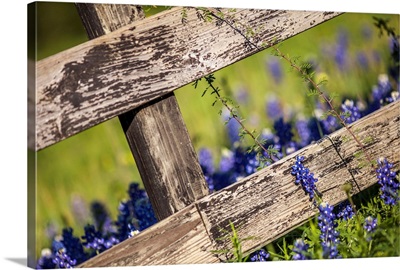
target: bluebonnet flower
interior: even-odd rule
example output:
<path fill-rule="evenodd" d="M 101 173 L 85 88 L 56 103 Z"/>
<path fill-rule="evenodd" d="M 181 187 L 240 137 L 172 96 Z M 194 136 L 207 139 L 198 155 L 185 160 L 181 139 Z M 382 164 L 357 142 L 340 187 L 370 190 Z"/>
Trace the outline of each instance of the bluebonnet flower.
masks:
<path fill-rule="evenodd" d="M 209 189 L 210 194 L 214 191 L 214 186 L 212 176 L 214 172 L 214 164 L 213 157 L 211 151 L 207 148 L 201 148 L 198 153 L 199 162 L 206 181 Z"/>
<path fill-rule="evenodd" d="M 245 177 L 257 171 L 259 164 L 256 157 L 256 153 L 254 152 L 248 152 L 248 151 L 241 148 L 242 147 L 237 147 L 234 152 L 235 162 L 234 169 L 234 173 L 236 177 L 236 178 L 240 178 Z"/>
<path fill-rule="evenodd" d="M 364 224 L 364 228 L 367 233 L 372 233 L 376 231 L 377 225 L 377 219 L 370 216 L 368 216 L 365 220 Z"/>
<path fill-rule="evenodd" d="M 128 239 L 129 238 L 135 237 L 134 236 L 139 234 L 140 232 L 140 231 L 135 229 L 133 226 L 129 225 L 128 228 L 129 226 L 130 231 L 128 235 Z"/>
<path fill-rule="evenodd" d="M 234 170 L 235 163 L 235 159 L 234 152 L 228 149 L 223 149 L 221 153 L 221 159 L 219 165 L 219 171 L 225 173 Z"/>
<path fill-rule="evenodd" d="M 269 57 L 266 63 L 269 71 L 273 78 L 275 83 L 279 84 L 282 80 L 283 74 L 280 61 L 276 58 L 278 57 Z"/>
<path fill-rule="evenodd" d="M 267 117 L 271 120 L 275 120 L 280 118 L 283 117 L 283 113 L 281 105 L 278 99 L 274 96 L 271 95 L 267 97 L 266 106 L 265 105 L 266 113 Z"/>
<path fill-rule="evenodd" d="M 236 182 L 237 179 L 234 172 L 228 173 L 230 172 L 225 173 L 217 171 L 213 176 L 214 189 L 216 190 L 216 191 L 226 187 Z"/>
<path fill-rule="evenodd" d="M 377 84 L 372 87 L 372 102 L 369 107 L 369 112 L 375 111 L 385 104 L 385 98 L 389 96 L 391 92 L 392 88 L 392 87 L 390 83 L 389 78 L 387 74 L 381 74 L 378 76 L 378 80 Z"/>
<path fill-rule="evenodd" d="M 211 176 L 214 172 L 214 163 L 212 154 L 209 148 L 201 148 L 198 153 L 199 162 L 201 167 L 204 174 L 205 175 L 209 175 Z"/>
<path fill-rule="evenodd" d="M 292 130 L 292 126 L 290 123 L 286 123 L 282 117 L 278 118 L 280 119 L 275 120 L 273 126 L 277 136 L 279 137 L 279 143 L 282 145 L 284 145 L 292 140 L 293 134 Z"/>
<path fill-rule="evenodd" d="M 66 252 L 66 248 L 62 242 L 62 237 L 60 236 L 54 239 L 52 243 L 52 247 L 53 253 L 52 260 L 53 264 L 54 262 L 55 268 L 72 268 L 76 265 L 77 261 L 69 256 Z"/>
<path fill-rule="evenodd" d="M 309 123 L 309 129 L 313 131 L 312 136 L 314 141 L 318 140 L 324 135 L 330 134 L 331 133 L 338 129 L 340 125 L 339 124 L 338 120 L 335 116 L 328 114 L 330 115 L 324 115 L 324 112 L 328 111 L 329 107 L 325 103 L 317 102 L 316 105 L 314 112 L 315 117 L 310 118 Z"/>
<path fill-rule="evenodd" d="M 113 234 L 109 236 L 104 239 L 104 241 L 103 245 L 105 249 L 108 249 L 115 245 L 119 243 L 119 241 L 117 237 Z"/>
<path fill-rule="evenodd" d="M 85 200 L 81 196 L 75 195 L 74 194 L 71 201 L 72 211 L 74 216 L 76 220 L 79 224 L 84 225 L 88 220 L 89 215 L 89 211 L 86 204 Z"/>
<path fill-rule="evenodd" d="M 323 201 L 318 207 L 320 213 L 318 217 L 318 226 L 321 232 L 320 237 L 321 243 L 323 250 L 323 257 L 331 259 L 342 257 L 338 254 L 337 246 L 339 242 L 338 236 L 339 238 L 339 232 L 335 229 L 337 226 L 335 213 L 334 215 L 333 211 L 333 207 Z"/>
<path fill-rule="evenodd" d="M 207 184 L 209 191 L 210 194 L 214 192 L 215 190 L 214 181 L 213 176 L 204 175 L 205 180 Z"/>
<path fill-rule="evenodd" d="M 131 226 L 134 218 L 133 207 L 131 201 L 126 200 L 122 201 L 121 201 L 118 208 L 119 212 L 116 223 L 118 231 L 117 236 L 118 234 L 118 240 L 121 242 L 126 239 L 127 239 L 131 231 L 130 227 L 128 226 Z"/>
<path fill-rule="evenodd" d="M 263 249 L 261 249 L 255 252 L 250 255 L 250 261 L 253 262 L 260 261 L 258 262 L 263 262 L 267 261 L 267 260 L 270 256 L 270 254 Z"/>
<path fill-rule="evenodd" d="M 303 239 L 296 239 L 292 250 L 294 254 L 292 258 L 294 260 L 307 260 L 312 258 L 306 253 L 308 253 L 308 251 L 309 245 L 305 243 Z"/>
<path fill-rule="evenodd" d="M 381 55 L 379 51 L 377 50 L 373 50 L 372 53 L 372 58 L 374 62 L 374 64 L 379 64 L 381 61 Z"/>
<path fill-rule="evenodd" d="M 84 227 L 84 236 L 82 236 L 83 241 L 84 240 L 82 244 L 86 248 L 91 249 L 95 251 L 95 253 L 104 251 L 105 250 L 104 243 L 104 239 L 101 234 L 100 232 L 95 229 L 94 225 L 89 224 Z"/>
<path fill-rule="evenodd" d="M 299 149 L 299 147 L 297 143 L 293 141 L 289 141 L 291 142 L 288 142 L 285 149 L 285 154 L 287 155 L 291 155 L 289 154 L 293 153 Z"/>
<path fill-rule="evenodd" d="M 56 266 L 54 262 L 53 261 L 54 256 L 50 249 L 46 248 L 41 251 L 41 256 L 38 260 L 37 262 L 36 269 L 54 269 Z"/>
<path fill-rule="evenodd" d="M 346 62 L 348 51 L 347 53 L 348 47 L 348 33 L 343 30 L 341 30 L 338 35 L 337 42 L 337 44 L 334 58 L 336 63 L 341 71 L 344 71 L 346 67 L 347 62 Z"/>
<path fill-rule="evenodd" d="M 315 192 L 317 192 L 315 183 L 318 181 L 314 176 L 313 173 L 310 173 L 309 169 L 305 167 L 302 163 L 305 159 L 304 156 L 297 156 L 296 159 L 295 165 L 292 166 L 292 169 L 291 174 L 295 176 L 296 177 L 295 184 L 300 184 L 305 192 L 305 193 L 309 195 L 310 201 L 314 200 Z"/>
<path fill-rule="evenodd" d="M 79 238 L 73 236 L 73 229 L 71 228 L 64 228 L 62 232 L 62 239 L 61 241 L 66 250 L 66 254 L 71 258 L 75 259 L 77 261 L 77 265 L 83 262 L 87 259 L 87 255 L 84 251 L 83 246 Z"/>
<path fill-rule="evenodd" d="M 385 98 L 386 103 L 388 103 L 388 104 L 398 100 L 400 99 L 400 91 L 393 91 L 389 94 L 391 95 Z"/>
<path fill-rule="evenodd" d="M 57 227 L 55 223 L 51 222 L 49 222 L 46 227 L 45 232 L 46 236 L 50 239 L 54 239 L 55 235 L 56 237 L 57 231 Z"/>
<path fill-rule="evenodd" d="M 138 199 L 143 198 L 147 196 L 145 190 L 140 188 L 138 183 L 132 183 L 129 185 L 128 192 L 129 197 L 132 201 L 136 201 Z"/>
<path fill-rule="evenodd" d="M 263 128 L 260 135 L 260 139 L 264 141 L 265 142 L 264 145 L 266 147 L 271 144 L 275 142 L 276 137 L 272 132 L 271 130 L 267 128 Z"/>
<path fill-rule="evenodd" d="M 310 142 L 315 141 L 319 141 L 317 140 L 321 139 L 324 134 L 327 134 L 320 120 L 319 120 L 315 117 L 311 117 L 310 119 L 309 117 L 308 123 L 307 125 L 310 132 Z M 320 132 L 320 127 L 322 130 L 321 129 L 322 135 Z"/>
<path fill-rule="evenodd" d="M 76 264 L 77 263 L 75 259 L 71 259 L 65 251 L 65 249 L 61 249 L 56 252 L 54 257 L 53 258 L 53 263 L 55 264 L 56 268 L 63 268 L 68 269 L 73 268 Z"/>
<path fill-rule="evenodd" d="M 235 97 L 238 102 L 239 103 L 244 105 L 248 104 L 249 98 L 248 90 L 247 89 L 243 87 L 239 87 L 235 92 Z"/>
<path fill-rule="evenodd" d="M 323 134 L 327 135 L 333 132 L 338 129 L 340 125 L 339 124 L 338 120 L 335 116 L 331 115 L 329 115 L 324 119 L 320 120 L 321 126 L 322 126 Z"/>
<path fill-rule="evenodd" d="M 360 51 L 359 53 L 358 51 L 356 58 L 357 56 L 357 61 L 360 66 L 364 69 L 368 69 L 369 67 L 369 62 L 367 56 L 364 52 Z"/>
<path fill-rule="evenodd" d="M 299 145 L 302 147 L 309 145 L 311 141 L 311 132 L 308 127 L 308 121 L 301 119 L 300 119 L 296 121 L 295 125 L 299 139 L 300 140 Z"/>
<path fill-rule="evenodd" d="M 98 231 L 102 234 L 112 233 L 116 231 L 114 229 L 112 226 L 112 221 L 106 208 L 104 204 L 98 201 L 92 201 L 90 210 L 94 221 L 94 225 Z"/>
<path fill-rule="evenodd" d="M 147 196 L 142 198 L 141 198 L 135 202 L 134 203 L 134 210 L 137 221 L 138 219 L 139 231 L 141 231 L 151 226 L 156 223 L 157 223 L 157 218 L 156 220 L 155 214 L 149 200 Z"/>
<path fill-rule="evenodd" d="M 378 183 L 380 186 L 380 193 L 381 193 L 380 197 L 386 205 L 395 205 L 399 200 L 399 183 L 396 179 L 396 172 L 392 171 L 393 165 L 392 163 L 388 162 L 386 158 L 382 157 L 378 159 L 378 168 L 376 171 L 377 173 Z"/>
<path fill-rule="evenodd" d="M 232 146 L 237 144 L 240 140 L 240 136 L 239 135 L 241 128 L 240 124 L 235 120 L 236 119 L 231 118 L 230 112 L 228 110 L 224 110 L 222 113 L 222 117 L 226 124 L 225 126 L 229 141 Z"/>
<path fill-rule="evenodd" d="M 344 121 L 346 124 L 350 124 L 356 121 L 361 118 L 361 114 L 360 110 L 354 103 L 354 101 L 350 100 L 346 100 L 341 106 L 342 110 L 342 114 L 341 117 Z"/>
<path fill-rule="evenodd" d="M 157 222 L 154 211 L 152 207 L 146 192 L 142 189 L 140 189 L 138 183 L 131 183 L 128 192 L 130 198 L 130 202 L 133 207 L 133 214 L 132 218 L 136 218 L 138 222 L 138 226 L 140 231 L 144 230 Z"/>
<path fill-rule="evenodd" d="M 355 214 L 353 209 L 348 200 L 345 200 L 347 201 L 341 202 L 338 206 L 338 212 L 337 217 L 343 219 L 343 220 L 347 220 L 351 219 L 354 215 Z"/>

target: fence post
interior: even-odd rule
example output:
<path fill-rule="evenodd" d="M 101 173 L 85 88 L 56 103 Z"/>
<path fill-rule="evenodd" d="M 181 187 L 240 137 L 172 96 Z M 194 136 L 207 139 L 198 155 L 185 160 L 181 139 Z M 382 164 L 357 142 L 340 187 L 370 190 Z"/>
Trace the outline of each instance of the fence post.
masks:
<path fill-rule="evenodd" d="M 198 199 L 208 195 L 208 189 L 194 149 L 182 117 L 174 93 L 167 95 L 136 109 L 122 114 L 119 118 L 139 170 L 144 185 L 158 220 L 162 220 Z M 80 16 L 90 39 L 103 35 L 134 21 L 144 18 L 144 13 L 140 6 L 115 4 L 82 4 L 76 4 Z"/>

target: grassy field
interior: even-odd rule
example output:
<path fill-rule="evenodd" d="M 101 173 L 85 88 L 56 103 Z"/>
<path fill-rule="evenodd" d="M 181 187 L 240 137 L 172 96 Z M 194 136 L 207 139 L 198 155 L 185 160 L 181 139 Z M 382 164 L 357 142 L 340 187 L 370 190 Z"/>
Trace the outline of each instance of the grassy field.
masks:
<path fill-rule="evenodd" d="M 114 220 L 119 202 L 127 196 L 128 184 L 133 181 L 142 183 L 118 119 L 114 118 L 37 153 L 37 243 L 39 250 L 51 246 L 46 234 L 46 228 L 50 225 L 55 226 L 59 233 L 64 226 L 71 226 L 78 236 L 83 234 L 82 225 L 92 221 L 88 218 L 78 218 L 79 213 L 74 212 L 73 205 L 80 203 L 87 206 L 95 199 L 106 204 Z M 305 60 L 314 60 L 319 64 L 318 72 L 328 78 L 327 90 L 337 92 L 344 96 L 357 98 L 371 91 L 372 85 L 376 84 L 378 75 L 385 72 L 389 55 L 387 36 L 379 37 L 377 29 L 373 25 L 372 14 L 344 14 L 282 43 L 281 50 L 293 56 L 300 56 Z M 282 62 L 282 82 L 276 83 L 267 67 L 267 62 L 276 60 L 269 49 L 214 73 L 218 83 L 223 89 L 224 95 L 236 96 L 241 88 L 249 94 L 247 104 L 241 104 L 240 110 L 247 125 L 259 130 L 272 126 L 265 113 L 265 101 L 273 95 L 281 100 L 286 114 L 304 112 L 306 87 L 299 77 Z M 206 146 L 212 149 L 216 162 L 227 143 L 223 122 L 218 114 L 219 106 L 211 107 L 214 97 L 208 95 L 201 98 L 202 88 L 197 90 L 190 84 L 175 91 L 182 113 L 196 150 Z M 39 3 L 38 16 L 38 46 L 37 57 L 41 59 L 88 40 L 72 3 L 62 4 Z M 347 35 L 348 45 L 347 61 L 349 65 L 346 70 L 339 70 L 329 52 L 334 49 L 341 34 Z M 382 15 L 374 14 L 374 16 L 391 19 L 391 24 L 399 32 L 399 15 Z M 364 52 L 369 62 L 369 68 L 361 68 L 356 59 L 359 52 Z"/>

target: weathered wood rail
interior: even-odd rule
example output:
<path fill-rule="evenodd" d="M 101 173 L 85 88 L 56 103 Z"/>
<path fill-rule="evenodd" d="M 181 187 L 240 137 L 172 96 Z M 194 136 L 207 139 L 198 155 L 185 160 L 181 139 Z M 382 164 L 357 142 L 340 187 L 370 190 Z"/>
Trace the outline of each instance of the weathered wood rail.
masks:
<path fill-rule="evenodd" d="M 173 92 L 178 88 L 255 53 L 258 49 L 246 46 L 246 40 L 237 32 L 249 27 L 259 29 L 254 44 L 277 43 L 339 15 L 334 12 L 322 12 L 239 9 L 233 12 L 226 9 L 219 10 L 238 22 L 236 30 L 224 23 L 207 23 L 199 18 L 195 8 L 187 8 L 186 19 L 182 21 L 182 8 L 175 8 L 144 19 L 139 8 L 129 5 L 77 4 L 81 18 L 91 40 L 68 50 L 34 63 L 29 72 L 37 80 L 31 85 L 28 103 L 33 118 L 29 122 L 28 147 L 38 151 L 113 117 L 119 117 L 159 222 L 136 236 L 121 243 L 85 262 L 80 267 L 209 263 L 222 261 L 210 251 L 229 247 L 229 243 L 220 239 L 223 234 L 221 229 L 229 230 L 229 220 L 234 223 L 241 237 L 256 236 L 254 239 L 243 243 L 244 252 L 248 253 L 276 239 L 304 222 L 316 213 L 301 188 L 295 185 L 290 171 L 296 155 L 306 156 L 305 165 L 315 172 L 319 181 L 317 185 L 325 201 L 335 204 L 347 198 L 340 186 L 348 182 L 353 183 L 353 194 L 376 183 L 375 173 L 370 167 L 358 168 L 354 155 L 359 150 L 353 140 L 349 140 L 347 131 L 342 129 L 321 140 L 218 192 L 208 195 L 208 191 Z M 351 128 L 362 139 L 372 135 L 366 149 L 374 160 L 383 154 L 398 165 L 400 145 L 398 101 L 352 124 Z"/>
<path fill-rule="evenodd" d="M 278 238 L 305 222 L 318 212 L 300 187 L 294 184 L 294 178 L 291 174 L 291 168 L 297 155 L 305 156 L 304 165 L 318 177 L 317 188 L 323 195 L 323 200 L 333 205 L 347 198 L 341 186 L 346 183 L 352 183 L 353 187 L 352 194 L 357 193 L 359 188 L 363 190 L 377 182 L 376 175 L 372 167 L 358 168 L 359 161 L 354 158 L 355 152 L 359 150 L 354 140 L 348 140 L 349 134 L 344 128 L 325 138 L 300 150 L 264 169 L 232 185 L 205 197 L 137 235 L 83 263 L 80 267 L 95 267 L 104 266 L 182 264 L 219 262 L 219 259 L 210 251 L 231 247 L 229 241 L 217 240 L 226 235 L 220 229 L 230 231 L 229 220 L 234 223 L 240 237 L 256 236 L 253 240 L 243 242 L 243 251 L 249 253 Z M 361 139 L 372 136 L 373 140 L 366 147 L 372 159 L 378 159 L 383 153 L 390 160 L 395 161 L 395 166 L 399 166 L 400 140 L 400 100 L 352 124 L 351 129 L 355 131 Z M 352 175 L 355 175 L 356 185 Z M 337 154 L 337 149 L 342 157 Z"/>
<path fill-rule="evenodd" d="M 30 148 L 38 150 L 57 142 L 104 121 L 151 101 L 195 80 L 257 52 L 255 48 L 250 49 L 244 46 L 245 40 L 234 30 L 225 24 L 218 26 L 213 23 L 208 23 L 199 19 L 194 9 L 187 10 L 187 22 L 182 22 L 182 8 L 174 8 L 143 20 L 134 22 L 117 30 L 37 62 L 37 98 L 36 102 L 37 112 L 37 142 Z M 230 14 L 243 24 L 255 29 L 259 26 L 264 26 L 257 35 L 261 42 L 279 42 L 340 14 L 332 12 L 307 12 L 276 10 L 250 10 L 242 9 Z M 228 13 L 227 9 L 222 12 Z"/>

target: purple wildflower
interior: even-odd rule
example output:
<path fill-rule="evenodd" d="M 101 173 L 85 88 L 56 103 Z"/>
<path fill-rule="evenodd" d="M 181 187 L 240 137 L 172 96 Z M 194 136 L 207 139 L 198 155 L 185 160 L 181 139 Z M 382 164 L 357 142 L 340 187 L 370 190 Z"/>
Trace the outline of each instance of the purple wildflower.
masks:
<path fill-rule="evenodd" d="M 338 252 L 337 246 L 339 242 L 338 235 L 339 237 L 339 232 L 335 229 L 337 226 L 335 213 L 334 215 L 333 211 L 333 207 L 323 201 L 318 208 L 320 213 L 318 217 L 318 226 L 321 232 L 320 237 L 321 243 L 323 250 L 323 257 L 326 258 L 332 259 L 341 257 Z"/>
<path fill-rule="evenodd" d="M 342 114 L 341 117 L 345 122 L 346 124 L 350 124 L 356 121 L 361 118 L 361 114 L 360 110 L 354 103 L 354 101 L 350 100 L 346 100 L 341 106 L 342 110 Z"/>
<path fill-rule="evenodd" d="M 76 264 L 77 263 L 75 259 L 72 259 L 66 254 L 65 249 L 61 249 L 56 252 L 54 257 L 53 260 L 54 265 L 55 263 L 56 268 L 63 268 L 68 269 L 73 268 Z"/>
<path fill-rule="evenodd" d="M 366 232 L 366 239 L 368 242 L 371 241 L 372 237 L 372 234 L 376 231 L 377 227 L 377 219 L 370 216 L 369 216 L 365 219 L 364 224 L 364 226 L 363 227 Z"/>
<path fill-rule="evenodd" d="M 226 130 L 230 143 L 232 146 L 236 144 L 240 141 L 240 137 L 239 134 L 241 129 L 241 125 L 234 119 L 230 116 L 230 114 L 228 110 L 224 110 L 222 114 L 222 117 L 223 119 L 226 123 L 225 128 L 226 126 Z"/>
<path fill-rule="evenodd" d="M 199 162 L 203 171 L 204 174 L 207 175 L 212 175 L 214 172 L 214 163 L 212 154 L 209 148 L 201 148 L 198 153 Z"/>
<path fill-rule="evenodd" d="M 361 51 L 359 53 L 358 51 L 356 58 L 357 56 L 357 61 L 360 66 L 364 69 L 368 69 L 369 65 L 368 59 L 365 53 Z"/>
<path fill-rule="evenodd" d="M 270 256 L 270 254 L 263 249 L 260 250 L 255 252 L 250 255 L 250 261 L 254 262 L 259 261 L 259 262 L 263 262 L 267 261 L 267 260 Z"/>
<path fill-rule="evenodd" d="M 353 209 L 348 200 L 341 202 L 338 206 L 338 212 L 337 216 L 338 218 L 342 218 L 343 220 L 347 220 L 351 219 L 354 215 L 355 214 Z"/>
<path fill-rule="evenodd" d="M 305 120 L 297 120 L 295 124 L 296 129 L 300 140 L 300 143 L 299 143 L 301 147 L 307 146 L 311 141 L 311 132 L 308 127 L 308 122 Z"/>
<path fill-rule="evenodd" d="M 54 269 L 56 266 L 54 262 L 53 261 L 54 256 L 51 251 L 50 249 L 46 248 L 41 251 L 41 256 L 38 260 L 37 262 L 36 269 Z"/>
<path fill-rule="evenodd" d="M 309 245 L 305 243 L 303 239 L 296 239 L 296 241 L 294 243 L 293 252 L 294 254 L 292 258 L 294 260 L 307 260 L 312 258 L 307 254 L 307 253 L 309 246 Z"/>
<path fill-rule="evenodd" d="M 269 57 L 267 61 L 267 67 L 275 83 L 277 84 L 281 83 L 283 75 L 283 74 L 280 61 L 276 58 L 278 57 Z"/>
<path fill-rule="evenodd" d="M 89 224 L 84 227 L 84 236 L 82 236 L 83 241 L 84 240 L 83 244 L 85 248 L 92 249 L 97 252 L 101 252 L 105 250 L 104 243 L 104 239 L 100 233 L 100 232 L 95 229 L 94 225 Z"/>
<path fill-rule="evenodd" d="M 266 105 L 266 113 L 269 119 L 274 120 L 278 119 L 283 117 L 283 114 L 281 105 L 278 99 L 274 96 L 270 96 L 267 98 Z"/>
<path fill-rule="evenodd" d="M 348 47 L 348 33 L 343 30 L 342 29 L 339 33 L 337 40 L 337 45 L 334 58 L 336 63 L 341 71 L 345 70 L 347 63 L 346 61 L 348 52 L 347 53 Z"/>
<path fill-rule="evenodd" d="M 284 121 L 283 117 L 278 118 L 280 119 L 275 120 L 273 126 L 277 136 L 279 137 L 279 143 L 284 146 L 287 143 L 291 141 L 293 136 L 292 130 L 292 126 L 291 124 Z"/>
<path fill-rule="evenodd" d="M 386 205 L 395 205 L 399 200 L 399 183 L 396 179 L 396 173 L 392 170 L 393 164 L 388 162 L 386 158 L 382 157 L 378 159 L 378 168 L 376 171 L 377 173 L 378 183 L 380 186 L 380 190 L 381 194 L 380 196 Z"/>
<path fill-rule="evenodd" d="M 239 87 L 235 92 L 235 97 L 238 102 L 239 103 L 244 105 L 248 104 L 249 98 L 248 90 L 247 89 L 243 87 Z"/>
<path fill-rule="evenodd" d="M 83 262 L 87 259 L 87 255 L 84 251 L 83 246 L 79 238 L 74 236 L 73 233 L 73 229 L 71 228 L 64 228 L 62 232 L 62 239 L 61 241 L 66 250 L 66 254 L 71 258 L 75 259 L 78 265 L 79 264 Z"/>
<path fill-rule="evenodd" d="M 310 173 L 309 169 L 305 167 L 302 163 L 305 159 L 304 156 L 297 156 L 296 159 L 295 165 L 292 166 L 292 169 L 291 174 L 295 176 L 296 177 L 295 184 L 300 184 L 305 192 L 305 193 L 309 195 L 310 200 L 311 202 L 314 198 L 316 190 L 316 186 L 315 184 L 318 180 L 314 177 L 313 173 Z"/>

